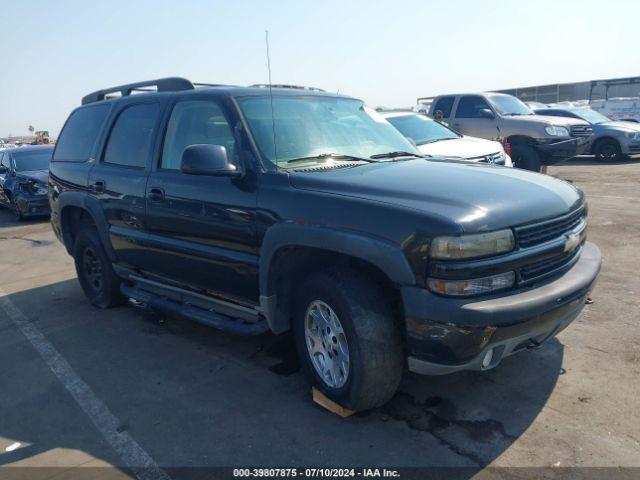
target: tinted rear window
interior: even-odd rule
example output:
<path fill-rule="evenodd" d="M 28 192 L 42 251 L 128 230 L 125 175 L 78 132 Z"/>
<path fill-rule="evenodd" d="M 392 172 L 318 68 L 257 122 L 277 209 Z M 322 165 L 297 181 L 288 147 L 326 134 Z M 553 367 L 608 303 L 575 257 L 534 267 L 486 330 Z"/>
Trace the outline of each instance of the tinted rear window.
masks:
<path fill-rule="evenodd" d="M 72 161 L 83 162 L 88 160 L 100 130 L 109 111 L 109 106 L 104 104 L 80 108 L 73 112 L 67 121 L 59 137 L 53 159 L 55 161 Z"/>
<path fill-rule="evenodd" d="M 438 99 L 433 109 L 434 115 L 436 111 L 441 111 L 443 118 L 449 118 L 451 113 L 454 102 L 455 97 L 451 96 L 447 97 L 443 97 Z"/>
<path fill-rule="evenodd" d="M 130 167 L 144 168 L 151 151 L 154 129 L 160 110 L 159 104 L 142 104 L 128 107 L 120 113 L 112 129 L 105 151 L 103 161 L 106 163 Z"/>

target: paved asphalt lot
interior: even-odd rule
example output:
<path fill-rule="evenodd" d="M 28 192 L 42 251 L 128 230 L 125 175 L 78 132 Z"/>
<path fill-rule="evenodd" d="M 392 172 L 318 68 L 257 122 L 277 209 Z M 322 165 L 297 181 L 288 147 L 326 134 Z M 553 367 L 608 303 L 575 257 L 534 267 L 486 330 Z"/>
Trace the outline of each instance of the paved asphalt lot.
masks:
<path fill-rule="evenodd" d="M 590 208 L 589 237 L 603 250 L 604 266 L 591 304 L 574 324 L 541 349 L 511 357 L 494 371 L 430 378 L 407 374 L 397 396 L 384 408 L 342 420 L 312 403 L 309 387 L 297 369 L 289 338 L 266 335 L 256 338 L 236 337 L 183 320 L 166 320 L 126 307 L 103 311 L 90 307 L 76 281 L 72 261 L 54 236 L 47 221 L 15 222 L 7 210 L 0 213 L 0 442 L 0 478 L 65 478 L 65 467 L 120 466 L 140 458 L 162 468 L 200 466 L 527 466 L 542 467 L 593 466 L 640 466 L 640 161 L 605 166 L 580 158 L 560 167 L 550 168 L 548 173 L 573 180 L 588 196 Z M 126 477 L 128 470 L 87 469 L 92 478 Z M 25 471 L 15 466 L 60 467 Z"/>

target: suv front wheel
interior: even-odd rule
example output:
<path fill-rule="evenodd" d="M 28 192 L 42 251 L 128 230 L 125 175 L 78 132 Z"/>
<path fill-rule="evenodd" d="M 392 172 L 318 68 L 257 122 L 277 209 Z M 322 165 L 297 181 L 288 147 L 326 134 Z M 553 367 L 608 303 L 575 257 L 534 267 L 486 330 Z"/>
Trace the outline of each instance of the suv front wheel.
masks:
<path fill-rule="evenodd" d="M 91 228 L 85 228 L 79 232 L 74 244 L 73 255 L 78 278 L 82 288 L 85 294 L 93 305 L 99 308 L 107 308 L 123 304 L 125 299 L 120 292 L 120 279 L 115 273 L 96 231 Z"/>
<path fill-rule="evenodd" d="M 298 289 L 294 323 L 294 330 L 296 345 L 303 369 L 313 385 L 334 401 L 344 407 L 354 410 L 364 410 L 384 405 L 395 393 L 402 377 L 403 356 L 400 332 L 390 304 L 381 288 L 361 274 L 350 269 L 332 268 L 311 275 Z"/>

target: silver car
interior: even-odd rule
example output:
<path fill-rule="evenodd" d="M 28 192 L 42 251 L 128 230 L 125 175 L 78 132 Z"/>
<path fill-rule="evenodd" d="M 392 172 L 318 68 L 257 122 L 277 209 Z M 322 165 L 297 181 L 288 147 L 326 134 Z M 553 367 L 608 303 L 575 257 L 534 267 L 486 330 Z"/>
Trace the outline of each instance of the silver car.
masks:
<path fill-rule="evenodd" d="M 591 124 L 593 131 L 592 142 L 588 153 L 595 155 L 596 159 L 603 162 L 617 160 L 629 155 L 640 154 L 640 123 L 625 121 L 614 121 L 588 107 L 565 107 L 555 106 L 547 108 L 534 110 L 537 114 L 581 119 Z"/>

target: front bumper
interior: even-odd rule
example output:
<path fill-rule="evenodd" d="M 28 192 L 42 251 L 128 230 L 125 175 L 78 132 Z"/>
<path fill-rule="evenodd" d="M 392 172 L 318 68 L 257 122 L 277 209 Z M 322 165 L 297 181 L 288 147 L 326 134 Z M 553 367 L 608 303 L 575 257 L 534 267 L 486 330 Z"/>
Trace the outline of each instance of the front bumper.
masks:
<path fill-rule="evenodd" d="M 15 202 L 23 217 L 27 217 L 46 216 L 50 215 L 50 207 L 48 197 L 47 195 L 34 195 L 20 194 L 15 198 Z"/>
<path fill-rule="evenodd" d="M 622 154 L 627 155 L 640 154 L 640 141 L 635 140 L 631 141 L 624 141 L 624 140 L 620 142 Z"/>
<path fill-rule="evenodd" d="M 578 137 L 552 143 L 538 143 L 534 146 L 540 156 L 542 164 L 547 165 L 551 165 L 556 164 L 586 152 L 589 147 L 590 141 L 590 137 Z"/>
<path fill-rule="evenodd" d="M 488 297 L 457 299 L 438 296 L 423 288 L 413 287 L 403 287 L 402 295 L 405 314 L 409 370 L 433 376 L 463 370 L 483 370 L 492 368 L 499 364 L 503 358 L 522 349 L 536 347 L 562 330 L 579 315 L 600 271 L 601 261 L 600 251 L 594 244 L 587 242 L 577 263 L 561 276 L 528 288 L 498 294 Z M 489 351 L 493 354 L 491 361 L 483 363 Z"/>

